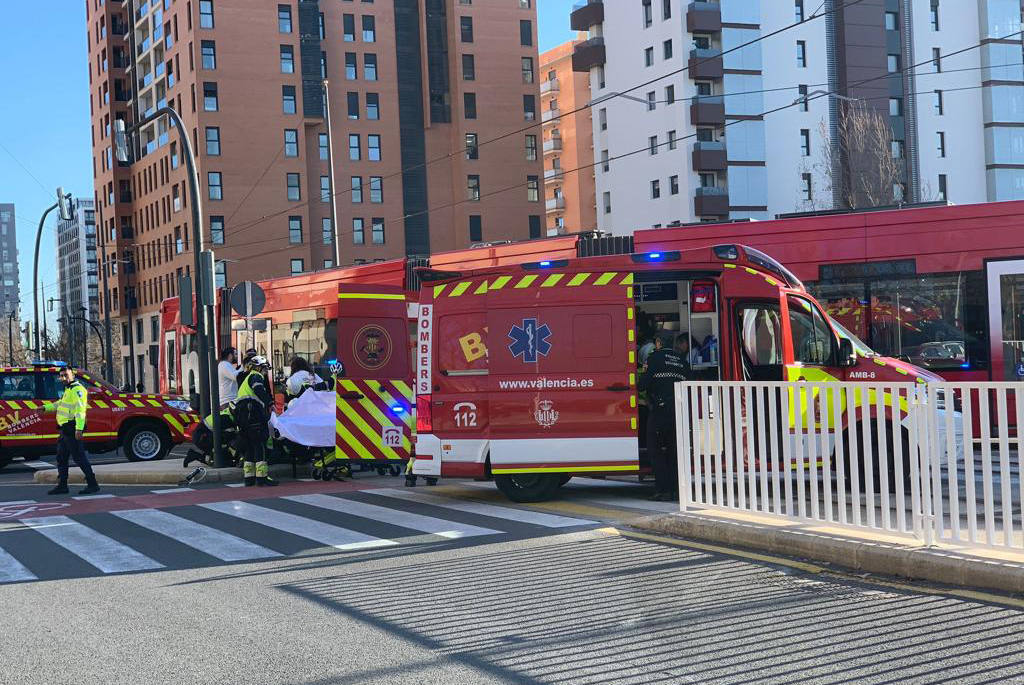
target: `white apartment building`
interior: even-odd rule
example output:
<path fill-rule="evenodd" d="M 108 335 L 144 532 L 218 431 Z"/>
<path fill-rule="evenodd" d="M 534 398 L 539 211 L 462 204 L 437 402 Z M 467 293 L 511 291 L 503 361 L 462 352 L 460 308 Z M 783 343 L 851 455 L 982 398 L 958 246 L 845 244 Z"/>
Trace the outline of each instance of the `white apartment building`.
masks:
<path fill-rule="evenodd" d="M 96 225 L 93 199 L 76 199 L 73 203 L 73 218 L 68 221 L 60 220 L 57 225 L 57 262 L 60 298 L 59 311 L 66 311 L 74 316 L 83 316 L 95 322 L 99 311 L 99 297 Z"/>
<path fill-rule="evenodd" d="M 1022 7 L 1016 0 L 864 0 L 847 9 L 841 0 L 724 0 L 718 2 L 671 0 L 593 0 L 575 5 L 570 26 L 587 31 L 590 39 L 575 46 L 574 69 L 591 73 L 598 227 L 620 235 L 638 228 L 727 219 L 762 219 L 793 212 L 943 199 L 957 204 L 1024 198 L 1024 52 L 1020 32 Z M 850 151 L 840 130 L 844 111 L 877 111 L 888 138 L 870 149 L 885 157 L 886 172 L 862 150 Z M 865 174 L 875 174 L 884 197 L 864 197 L 856 191 Z M 806 18 L 805 23 L 770 36 Z"/>

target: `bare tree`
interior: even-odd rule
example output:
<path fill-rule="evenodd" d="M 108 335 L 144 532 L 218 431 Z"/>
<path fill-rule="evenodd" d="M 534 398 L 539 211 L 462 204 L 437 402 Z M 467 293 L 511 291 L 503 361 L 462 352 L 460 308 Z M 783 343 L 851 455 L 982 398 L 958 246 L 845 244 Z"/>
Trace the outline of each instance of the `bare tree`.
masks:
<path fill-rule="evenodd" d="M 836 137 L 833 141 L 828 122 L 820 121 L 819 128 L 823 151 L 818 166 L 821 176 L 826 180 L 827 188 L 839 204 L 839 208 L 852 209 L 890 205 L 903 199 L 896 189 L 903 187 L 904 168 L 902 144 L 894 145 L 893 133 L 887 117 L 861 101 L 851 102 L 839 102 Z"/>

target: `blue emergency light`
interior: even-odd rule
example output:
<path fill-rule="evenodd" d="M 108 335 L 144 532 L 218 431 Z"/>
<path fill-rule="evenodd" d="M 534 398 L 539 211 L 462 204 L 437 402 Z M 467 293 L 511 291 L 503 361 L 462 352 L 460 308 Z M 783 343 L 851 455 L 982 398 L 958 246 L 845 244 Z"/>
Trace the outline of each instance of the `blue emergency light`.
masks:
<path fill-rule="evenodd" d="M 539 266 L 544 267 L 548 267 L 552 264 L 549 260 L 539 261 Z"/>
<path fill-rule="evenodd" d="M 405 412 L 405 408 L 401 405 L 393 405 L 391 408 L 394 413 L 397 414 L 401 414 Z"/>
<path fill-rule="evenodd" d="M 652 261 L 659 260 L 661 257 L 661 253 L 657 252 L 653 252 L 655 253 L 649 253 L 648 258 Z"/>

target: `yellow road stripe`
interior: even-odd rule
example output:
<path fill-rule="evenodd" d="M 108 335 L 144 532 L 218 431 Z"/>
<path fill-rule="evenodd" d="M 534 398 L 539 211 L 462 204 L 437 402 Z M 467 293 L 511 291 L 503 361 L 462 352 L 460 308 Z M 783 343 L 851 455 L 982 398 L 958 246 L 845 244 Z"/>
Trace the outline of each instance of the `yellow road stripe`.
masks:
<path fill-rule="evenodd" d="M 515 284 L 514 288 L 519 289 L 528 287 L 537 279 L 537 275 L 532 274 L 523 277 Z"/>
<path fill-rule="evenodd" d="M 559 281 L 561 281 L 566 274 L 551 274 L 542 282 L 541 287 L 551 287 L 557 285 Z"/>
<path fill-rule="evenodd" d="M 472 283 L 468 281 L 458 283 L 448 294 L 448 297 L 456 297 L 460 296 L 468 289 L 471 284 Z"/>
<path fill-rule="evenodd" d="M 339 293 L 338 298 L 341 299 L 368 299 L 391 300 L 399 300 L 404 301 L 407 297 L 403 294 L 392 294 L 370 293 Z"/>
<path fill-rule="evenodd" d="M 500 276 L 493 282 L 488 285 L 488 290 L 500 290 L 510 281 L 512 277 L 508 276 Z"/>
<path fill-rule="evenodd" d="M 632 285 L 634 281 L 634 276 L 632 272 L 630 272 L 620 281 L 620 285 Z"/>
<path fill-rule="evenodd" d="M 443 284 L 441 285 L 434 286 L 433 291 L 433 295 L 435 299 L 439 298 L 444 291 L 447 285 Z"/>
<path fill-rule="evenodd" d="M 617 272 L 605 272 L 595 280 L 594 285 L 601 286 L 605 285 L 611 281 L 618 275 Z"/>
<path fill-rule="evenodd" d="M 474 291 L 474 295 L 486 294 L 488 287 L 488 282 L 484 279 Z"/>
<path fill-rule="evenodd" d="M 584 283 L 591 275 L 592 273 L 584 272 L 577 274 L 569 281 L 567 285 L 571 287 L 575 287 L 580 285 Z"/>

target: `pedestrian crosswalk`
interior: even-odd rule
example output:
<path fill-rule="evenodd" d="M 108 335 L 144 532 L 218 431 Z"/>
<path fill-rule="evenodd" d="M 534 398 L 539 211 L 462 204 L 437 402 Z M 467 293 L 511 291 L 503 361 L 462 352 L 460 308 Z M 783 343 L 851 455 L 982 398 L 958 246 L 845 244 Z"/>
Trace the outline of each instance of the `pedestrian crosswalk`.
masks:
<path fill-rule="evenodd" d="M 445 543 L 494 541 L 510 537 L 524 538 L 571 528 L 595 525 L 595 521 L 516 507 L 397 489 L 380 489 L 343 493 L 312 493 L 253 500 L 235 499 L 156 508 L 117 508 L 116 503 L 107 511 L 38 516 L 4 521 L 0 543 L 0 584 L 208 566 L 223 563 L 264 561 L 314 549 L 332 548 L 344 552 L 362 552 Z M 226 497 L 237 497 L 235 491 L 225 490 Z"/>

